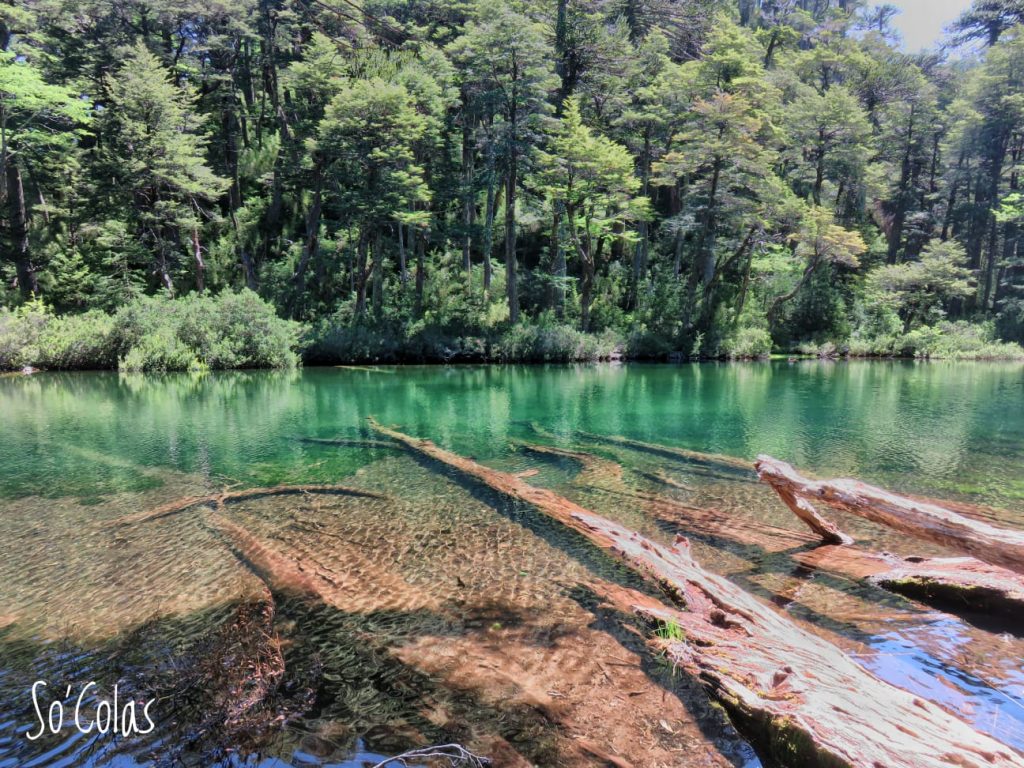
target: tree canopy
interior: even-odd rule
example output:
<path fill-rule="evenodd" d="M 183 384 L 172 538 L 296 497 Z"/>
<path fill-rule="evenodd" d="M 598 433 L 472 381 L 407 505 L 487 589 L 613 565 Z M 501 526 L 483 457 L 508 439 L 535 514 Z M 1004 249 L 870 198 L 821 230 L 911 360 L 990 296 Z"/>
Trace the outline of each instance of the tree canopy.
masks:
<path fill-rule="evenodd" d="M 286 316 L 320 327 L 377 329 L 398 335 L 429 328 L 458 337 L 556 321 L 589 333 L 613 332 L 638 355 L 738 353 L 741 339 L 759 339 L 752 354 L 810 344 L 862 342 L 953 321 L 987 324 L 1007 340 L 1024 341 L 1024 189 L 1024 5 L 1014 0 L 978 0 L 951 26 L 942 49 L 904 54 L 891 23 L 896 8 L 857 0 L 433 0 L 161 2 L 84 3 L 29 0 L 0 10 L 0 303 L 10 307 L 39 297 L 59 313 L 114 309 L 136 296 L 251 288 Z"/>

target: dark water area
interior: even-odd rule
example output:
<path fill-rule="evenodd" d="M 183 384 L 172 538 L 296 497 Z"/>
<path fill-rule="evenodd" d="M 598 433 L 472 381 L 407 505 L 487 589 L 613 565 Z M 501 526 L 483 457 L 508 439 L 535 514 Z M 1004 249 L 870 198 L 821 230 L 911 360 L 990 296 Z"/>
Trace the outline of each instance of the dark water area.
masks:
<path fill-rule="evenodd" d="M 883 678 L 938 703 L 1015 749 L 1024 751 L 1024 641 L 1014 632 L 957 619 L 859 583 L 797 566 L 790 555 L 812 547 L 797 521 L 751 473 L 658 450 L 658 445 L 748 459 L 765 452 L 822 476 L 852 476 L 898 491 L 971 502 L 999 525 L 1024 528 L 1024 365 L 800 362 L 733 365 L 343 368 L 191 375 L 46 374 L 0 377 L 0 766 L 285 765 L 368 766 L 415 745 L 469 743 L 501 765 L 602 765 L 579 744 L 592 743 L 637 765 L 756 766 L 755 754 L 695 685 L 650 651 L 597 597 L 602 582 L 643 588 L 630 573 L 536 512 L 398 449 L 367 429 L 368 416 L 559 493 L 658 539 L 691 536 L 698 560 L 790 613 Z M 124 696 L 155 700 L 153 733 L 125 739 L 68 729 L 30 741 L 39 726 L 29 689 L 39 679 L 72 710 L 84 683 L 94 679 L 101 689 L 84 700 L 92 707 L 118 683 Z M 353 491 L 253 496 L 224 504 L 208 499 L 152 520 L 114 524 L 181 499 L 280 485 L 342 484 Z M 936 554 L 939 549 L 846 517 L 841 524 L 867 547 L 904 554 Z"/>

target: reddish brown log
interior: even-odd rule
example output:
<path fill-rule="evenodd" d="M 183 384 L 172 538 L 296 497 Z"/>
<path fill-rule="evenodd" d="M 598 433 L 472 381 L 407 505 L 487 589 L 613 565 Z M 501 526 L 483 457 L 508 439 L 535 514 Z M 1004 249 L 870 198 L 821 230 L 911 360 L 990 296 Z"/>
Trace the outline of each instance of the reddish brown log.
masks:
<path fill-rule="evenodd" d="M 867 581 L 887 590 L 954 612 L 958 609 L 1004 614 L 1017 622 L 1024 617 L 1024 578 L 1015 573 L 968 557 L 946 558 L 899 557 L 888 553 L 877 554 L 849 547 L 826 546 L 793 555 L 794 560 L 807 567 L 833 572 L 848 578 Z"/>
<path fill-rule="evenodd" d="M 685 538 L 668 548 L 545 489 L 534 488 L 515 476 L 486 467 L 421 440 L 381 426 L 371 419 L 372 428 L 421 454 L 453 468 L 506 495 L 527 502 L 546 515 L 575 530 L 661 588 L 683 611 L 644 597 L 631 603 L 632 610 L 662 624 L 666 654 L 702 683 L 708 692 L 729 710 L 743 729 L 781 764 L 806 768 L 929 768 L 998 766 L 1024 768 L 1023 757 L 938 707 L 878 679 L 826 641 L 806 631 L 785 616 L 722 577 L 704 570 L 694 561 Z"/>
<path fill-rule="evenodd" d="M 904 497 L 852 479 L 810 480 L 799 474 L 791 465 L 768 456 L 759 456 L 756 467 L 761 480 L 772 486 L 784 500 L 789 496 L 820 502 L 929 542 L 945 546 L 988 563 L 1024 574 L 1024 532 L 1003 529 L 961 515 L 938 505 Z"/>

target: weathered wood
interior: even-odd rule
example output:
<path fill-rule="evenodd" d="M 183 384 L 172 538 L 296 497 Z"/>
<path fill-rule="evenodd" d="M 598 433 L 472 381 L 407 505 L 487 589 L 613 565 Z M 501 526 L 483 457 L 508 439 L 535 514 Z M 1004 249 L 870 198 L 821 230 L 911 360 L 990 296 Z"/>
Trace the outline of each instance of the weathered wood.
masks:
<path fill-rule="evenodd" d="M 840 530 L 836 525 L 819 514 L 815 507 L 806 500 L 793 492 L 790 488 L 777 485 L 772 485 L 778 495 L 791 511 L 825 542 L 829 544 L 848 545 L 854 543 L 854 539 Z"/>
<path fill-rule="evenodd" d="M 579 435 L 589 440 L 617 445 L 648 453 L 706 465 L 717 465 L 727 467 L 734 470 L 742 470 L 751 471 L 755 468 L 753 463 L 741 458 L 725 455 L 701 452 L 683 448 L 650 443 L 615 435 L 600 435 L 584 432 Z"/>
<path fill-rule="evenodd" d="M 117 527 L 145 522 L 176 514 L 201 505 L 212 504 L 220 508 L 229 503 L 268 496 L 310 494 L 331 494 L 380 499 L 384 497 L 374 493 L 352 489 L 345 486 L 330 484 L 317 484 L 315 485 L 287 485 L 253 488 L 234 491 L 226 491 L 210 494 L 183 497 L 143 512 L 120 517 L 104 523 L 104 527 Z"/>
<path fill-rule="evenodd" d="M 825 546 L 793 554 L 793 559 L 806 567 L 832 572 L 853 579 L 866 581 L 887 590 L 955 613 L 958 609 L 1001 614 L 1016 622 L 1024 620 L 1024 579 L 1019 574 L 967 557 L 945 558 L 900 557 L 886 553 L 873 553 L 846 546 Z"/>
<path fill-rule="evenodd" d="M 702 683 L 707 691 L 730 711 L 743 729 L 781 764 L 803 768 L 929 768 L 999 766 L 1024 768 L 1024 758 L 951 714 L 877 678 L 826 641 L 797 626 L 793 621 L 722 577 L 702 569 L 693 558 L 685 538 L 668 548 L 545 489 L 534 488 L 515 476 L 489 468 L 424 441 L 379 425 L 371 419 L 372 427 L 418 453 L 453 468 L 506 495 L 527 502 L 621 560 L 655 585 L 684 610 L 668 607 L 649 597 L 630 601 L 632 610 L 661 624 L 666 654 Z"/>
<path fill-rule="evenodd" d="M 756 466 L 760 478 L 775 489 L 784 500 L 789 496 L 822 502 L 830 506 L 921 539 L 944 546 L 991 564 L 1024 574 L 1024 532 L 1003 529 L 961 515 L 938 505 L 904 497 L 852 479 L 811 480 L 799 474 L 791 465 L 768 456 L 759 456 Z"/>

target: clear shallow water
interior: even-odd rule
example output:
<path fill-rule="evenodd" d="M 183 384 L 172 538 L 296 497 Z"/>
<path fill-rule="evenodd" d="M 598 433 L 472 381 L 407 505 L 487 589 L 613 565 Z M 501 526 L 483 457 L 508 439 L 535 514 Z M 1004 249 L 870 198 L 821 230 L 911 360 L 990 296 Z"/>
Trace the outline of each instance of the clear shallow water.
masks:
<path fill-rule="evenodd" d="M 703 706 L 700 694 L 629 642 L 629 634 L 597 608 L 588 587 L 602 579 L 634 584 L 628 574 L 541 518 L 379 442 L 364 426 L 367 415 L 547 486 L 653 536 L 692 535 L 700 560 L 809 622 L 883 677 L 944 704 L 1018 749 L 1024 749 L 1024 644 L 835 577 L 795 568 L 787 553 L 808 545 L 778 537 L 779 529 L 801 532 L 771 493 L 747 477 L 601 441 L 607 435 L 748 458 L 764 451 L 822 475 L 847 474 L 903 491 L 992 505 L 1003 524 L 1024 527 L 1024 366 L 806 362 L 745 365 L 312 369 L 295 372 L 149 377 L 56 373 L 0 380 L 0 764 L 132 765 L 198 754 L 200 763 L 353 765 L 424 742 L 471 740 L 498 756 L 519 754 L 538 765 L 593 764 L 568 746 L 570 732 L 604 740 L 641 765 L 669 765 L 681 750 L 697 765 L 754 765 L 749 748 Z M 35 724 L 26 688 L 36 679 L 80 681 L 86 676 L 165 696 L 158 734 L 134 742 L 64 736 L 29 745 L 22 732 Z M 111 529 L 103 523 L 191 495 L 288 483 L 342 483 L 383 498 L 324 495 L 254 498 L 220 510 L 206 504 L 148 523 Z M 874 547 L 926 554 L 932 550 L 852 520 L 845 526 Z M 270 682 L 254 697 L 250 679 L 236 675 L 240 660 L 261 666 Z M 592 463 L 526 450 L 525 442 L 593 454 Z M 639 691 L 611 713 L 591 703 L 625 690 Z M 701 520 L 680 513 L 673 500 L 711 510 Z M 292 594 L 290 583 L 315 579 L 318 595 Z M 213 734 L 211 713 L 227 716 L 234 726 Z M 649 733 L 644 753 L 628 734 Z M 270 619 L 245 607 L 273 605 Z M 263 727 L 282 715 L 287 729 Z M 609 715 L 621 722 L 620 733 L 606 727 Z M 287 671 L 275 673 L 276 647 Z M 274 648 L 252 638 L 275 637 Z"/>

